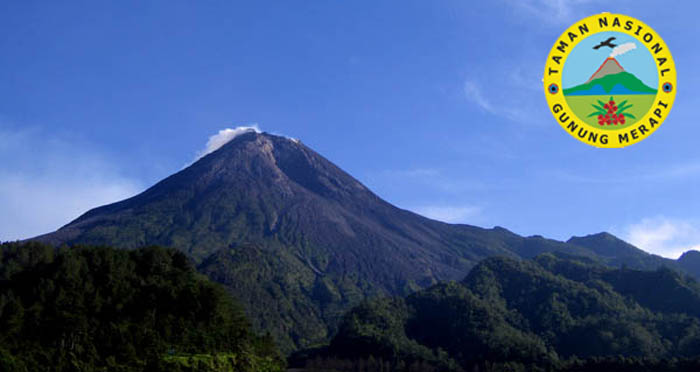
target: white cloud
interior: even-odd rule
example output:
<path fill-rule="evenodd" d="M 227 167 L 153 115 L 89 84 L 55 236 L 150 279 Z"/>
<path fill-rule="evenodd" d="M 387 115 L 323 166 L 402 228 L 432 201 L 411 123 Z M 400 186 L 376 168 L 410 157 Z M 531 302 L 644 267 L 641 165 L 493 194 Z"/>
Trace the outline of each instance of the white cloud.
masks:
<path fill-rule="evenodd" d="M 88 174 L 81 172 L 76 174 L 67 168 L 62 171 L 56 169 L 47 174 L 41 176 L 22 174 L 12 174 L 0 173 L 0 201 L 3 211 L 0 215 L 0 241 L 24 239 L 53 231 L 71 221 L 94 207 L 115 202 L 134 195 L 142 189 L 138 183 L 122 178 L 105 175 Z"/>
<path fill-rule="evenodd" d="M 700 250 L 700 221 L 669 218 L 661 216 L 658 217 L 646 218 L 637 223 L 629 225 L 622 230 L 620 235 L 628 242 L 646 251 L 670 258 L 677 258 L 683 253 L 689 250 Z"/>
<path fill-rule="evenodd" d="M 632 50 L 636 49 L 636 44 L 633 42 L 629 42 L 617 46 L 613 49 L 609 57 L 612 58 L 622 55 Z"/>
<path fill-rule="evenodd" d="M 221 129 L 217 134 L 210 136 L 205 146 L 205 148 L 198 152 L 193 162 L 194 162 L 207 155 L 215 151 L 239 135 L 250 132 L 260 133 L 261 132 L 257 124 L 253 124 L 250 126 L 240 126 L 232 129 L 230 128 Z"/>
<path fill-rule="evenodd" d="M 464 85 L 464 91 L 467 98 L 469 100 L 484 110 L 491 113 L 495 112 L 493 104 L 487 99 L 483 96 L 479 87 L 476 82 L 467 80 Z"/>
<path fill-rule="evenodd" d="M 532 104 L 532 100 L 535 95 L 522 89 L 516 89 L 515 84 L 522 84 L 524 77 L 519 80 L 507 82 L 502 86 L 494 86 L 493 90 L 497 92 L 494 97 L 486 96 L 483 92 L 482 85 L 475 80 L 471 79 L 466 80 L 464 84 L 464 94 L 468 101 L 474 104 L 484 111 L 497 116 L 503 117 L 514 122 L 523 123 L 538 123 L 538 121 L 533 119 L 537 117 L 538 112 L 528 109 Z M 541 98 L 538 94 L 536 98 Z M 540 83 L 535 86 L 539 87 Z"/>
<path fill-rule="evenodd" d="M 524 11 L 550 24 L 560 24 L 569 23 L 589 15 L 585 6 L 596 2 L 603 3 L 603 0 L 507 0 L 508 5 Z"/>
<path fill-rule="evenodd" d="M 279 133 L 280 132 L 271 132 L 272 135 L 280 136 L 284 137 L 289 140 L 295 143 L 299 143 L 300 142 L 299 139 Z M 255 126 L 257 129 L 257 124 Z"/>
<path fill-rule="evenodd" d="M 473 206 L 425 206 L 412 209 L 417 213 L 429 218 L 449 223 L 468 223 L 481 213 L 481 208 Z"/>
<path fill-rule="evenodd" d="M 23 239 L 52 231 L 69 222 L 88 210 L 101 205 L 114 202 L 134 195 L 142 189 L 140 182 L 123 176 L 106 160 L 88 145 L 58 138 L 57 134 L 28 129 L 30 130 L 12 131 L 0 130 L 0 171 L 0 241 Z"/>

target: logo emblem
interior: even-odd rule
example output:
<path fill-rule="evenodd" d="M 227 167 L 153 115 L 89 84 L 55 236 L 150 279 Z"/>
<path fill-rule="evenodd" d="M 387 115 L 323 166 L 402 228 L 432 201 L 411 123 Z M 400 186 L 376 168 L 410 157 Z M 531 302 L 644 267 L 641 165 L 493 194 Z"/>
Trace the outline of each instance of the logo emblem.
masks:
<path fill-rule="evenodd" d="M 663 40 L 652 28 L 635 18 L 618 14 L 604 13 L 579 20 L 557 39 L 547 59 L 543 82 L 548 105 L 557 122 L 573 137 L 592 146 L 603 148 L 620 148 L 634 144 L 644 139 L 658 129 L 670 112 L 676 93 L 676 68 L 668 47 Z"/>

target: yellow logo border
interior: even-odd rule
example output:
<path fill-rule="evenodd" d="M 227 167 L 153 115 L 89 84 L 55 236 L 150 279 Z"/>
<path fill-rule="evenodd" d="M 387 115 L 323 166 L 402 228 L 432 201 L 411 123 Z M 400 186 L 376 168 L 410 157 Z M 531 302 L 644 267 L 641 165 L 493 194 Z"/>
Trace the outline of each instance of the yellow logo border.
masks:
<path fill-rule="evenodd" d="M 579 141 L 600 148 L 621 148 L 640 142 L 656 131 L 669 114 L 675 99 L 677 89 L 675 64 L 668 47 L 663 39 L 649 26 L 635 18 L 620 14 L 603 13 L 584 18 L 575 23 L 561 34 L 553 46 L 547 58 L 544 74 L 543 85 L 549 108 L 555 119 L 564 130 Z M 563 93 L 562 74 L 568 55 L 580 41 L 594 34 L 608 31 L 614 31 L 627 34 L 635 38 L 648 49 L 655 61 L 659 78 L 659 83 L 654 103 L 648 112 L 633 125 L 628 128 L 600 130 L 585 123 L 569 108 Z M 667 83 L 671 83 L 671 92 L 666 92 L 662 87 Z M 557 92 L 552 93 L 549 88 Z"/>

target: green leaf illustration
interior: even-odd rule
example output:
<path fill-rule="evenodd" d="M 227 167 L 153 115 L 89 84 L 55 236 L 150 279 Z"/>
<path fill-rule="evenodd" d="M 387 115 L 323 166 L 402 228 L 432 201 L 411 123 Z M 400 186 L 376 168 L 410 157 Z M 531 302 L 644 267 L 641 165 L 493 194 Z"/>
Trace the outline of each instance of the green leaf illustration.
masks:
<path fill-rule="evenodd" d="M 601 106 L 599 106 L 595 104 L 590 104 L 599 111 L 602 112 L 606 112 L 606 110 Z"/>
<path fill-rule="evenodd" d="M 618 112 L 616 113 L 620 114 L 623 113 L 628 109 L 634 106 L 635 105 L 631 104 L 623 107 L 618 107 Z"/>

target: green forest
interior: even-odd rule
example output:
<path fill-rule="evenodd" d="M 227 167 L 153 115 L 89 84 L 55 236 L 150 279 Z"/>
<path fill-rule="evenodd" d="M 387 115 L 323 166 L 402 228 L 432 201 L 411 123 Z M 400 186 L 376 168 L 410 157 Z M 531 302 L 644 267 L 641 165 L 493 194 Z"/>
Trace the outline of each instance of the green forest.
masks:
<path fill-rule="evenodd" d="M 285 358 L 269 334 L 255 334 L 239 303 L 220 285 L 198 272 L 188 256 L 175 250 L 156 247 L 128 250 L 83 246 L 55 248 L 38 243 L 4 243 L 0 254 L 0 371 L 282 371 L 288 366 L 309 371 L 630 371 L 700 371 L 700 285 L 692 278 L 667 267 L 652 271 L 608 267 L 590 259 L 558 253 L 546 253 L 529 260 L 495 257 L 482 260 L 461 282 L 443 282 L 404 297 L 380 297 L 363 302 L 344 315 L 336 333 L 328 343 L 297 351 Z"/>
<path fill-rule="evenodd" d="M 296 353 L 290 360 L 292 365 L 304 366 L 310 371 L 354 371 L 359 370 L 394 371 L 700 371 L 700 286 L 695 280 L 668 269 L 645 271 L 602 266 L 587 259 L 556 254 L 543 254 L 532 260 L 518 260 L 506 258 L 489 258 L 477 265 L 463 281 L 442 283 L 403 298 L 388 298 L 365 302 L 345 315 L 337 334 L 328 345 Z"/>
<path fill-rule="evenodd" d="M 66 247 L 58 249 L 37 243 L 4 243 L 0 253 L 0 371 L 282 371 L 286 365 L 269 335 L 254 335 L 241 308 L 224 289 L 197 272 L 188 258 L 178 251 L 154 247 L 128 251 L 101 247 Z"/>

